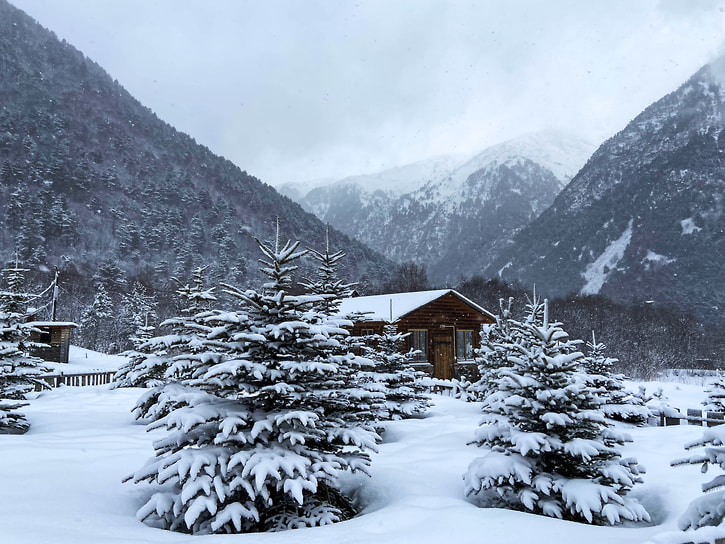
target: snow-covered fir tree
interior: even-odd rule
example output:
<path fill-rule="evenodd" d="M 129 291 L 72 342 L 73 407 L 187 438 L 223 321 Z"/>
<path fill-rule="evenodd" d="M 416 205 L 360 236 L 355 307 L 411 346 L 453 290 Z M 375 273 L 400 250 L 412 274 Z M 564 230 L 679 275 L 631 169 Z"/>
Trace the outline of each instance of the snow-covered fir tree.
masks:
<path fill-rule="evenodd" d="M 707 385 L 709 386 L 704 390 L 708 395 L 707 400 L 702 403 L 706 408 L 708 410 L 718 412 L 725 412 L 725 378 L 720 378 Z"/>
<path fill-rule="evenodd" d="M 336 314 L 342 299 L 351 296 L 355 283 L 346 283 L 339 277 L 338 268 L 345 254 L 342 250 L 331 254 L 329 236 L 329 223 L 326 232 L 326 245 L 324 253 L 308 247 L 309 252 L 318 263 L 318 271 L 317 278 L 304 281 L 300 285 L 305 288 L 307 293 L 320 296 L 321 300 L 314 305 L 315 309 L 328 316 Z"/>
<path fill-rule="evenodd" d="M 209 288 L 205 286 L 205 274 L 208 267 L 199 267 L 194 270 L 192 284 L 184 283 L 173 277 L 177 285 L 177 294 L 181 300 L 181 315 L 164 321 L 159 328 L 165 333 L 138 343 L 135 350 L 129 354 L 129 361 L 119 369 L 115 376 L 114 387 L 146 387 L 157 388 L 167 382 L 172 381 L 179 382 L 193 364 L 188 361 L 189 357 L 194 358 L 198 353 L 207 351 L 207 347 L 203 343 L 211 329 L 205 322 L 212 314 L 209 308 L 216 299 L 213 287 Z M 170 410 L 170 406 L 160 401 L 158 397 L 160 390 L 154 390 L 143 396 L 134 412 L 138 419 L 147 418 L 156 419 Z M 172 399 L 167 389 L 164 399 Z"/>
<path fill-rule="evenodd" d="M 111 342 L 108 340 L 113 323 L 114 314 L 113 303 L 104 286 L 99 284 L 92 304 L 82 313 L 79 330 L 79 336 L 84 347 L 98 351 L 109 352 Z"/>
<path fill-rule="evenodd" d="M 678 526 L 681 530 L 696 529 L 706 526 L 716 526 L 722 524 L 725 517 L 725 474 L 720 473 L 708 482 L 702 485 L 704 495 L 693 500 L 678 521 Z M 670 464 L 674 466 L 688 464 L 700 465 L 703 473 L 707 472 L 711 464 L 725 470 L 725 425 L 721 425 L 707 429 L 700 438 L 685 445 L 685 449 L 704 448 L 697 453 L 684 458 L 675 460 Z"/>
<path fill-rule="evenodd" d="M 39 358 L 29 355 L 31 327 L 27 324 L 29 305 L 37 296 L 26 292 L 24 288 L 24 273 L 28 271 L 19 267 L 17 262 L 14 267 L 3 269 L 2 275 L 5 285 L 0 287 L 0 433 L 25 433 L 30 426 L 19 409 L 26 405 L 24 401 L 27 395 L 37 387 L 48 387 L 41 378 L 46 369 Z"/>
<path fill-rule="evenodd" d="M 363 346 L 365 354 L 374 364 L 374 369 L 362 373 L 363 379 L 367 382 L 366 389 L 380 392 L 386 401 L 376 410 L 376 419 L 380 421 L 405 419 L 424 413 L 431 404 L 427 388 L 421 381 L 425 374 L 411 367 L 411 354 L 401 354 L 407 334 L 399 333 L 396 324 L 389 324 L 384 327 L 382 334 L 366 336 L 367 345 Z"/>
<path fill-rule="evenodd" d="M 626 520 L 648 520 L 649 516 L 644 508 L 627 494 L 640 479 L 639 468 L 635 460 L 622 458 L 617 448 L 628 438 L 610 429 L 598 407 L 600 402 L 594 389 L 586 383 L 577 368 L 582 355 L 578 350 L 578 342 L 571 341 L 560 325 L 549 321 L 547 304 L 534 297 L 529 305 L 527 318 L 522 322 L 512 321 L 512 335 L 507 362 L 493 373 L 493 389 L 483 402 L 484 416 L 474 442 L 488 450 L 485 455 L 473 461 L 464 477 L 466 494 L 476 496 L 484 503 L 570 520 L 612 524 Z"/>
<path fill-rule="evenodd" d="M 585 372 L 587 383 L 596 389 L 601 400 L 600 408 L 606 417 L 615 420 L 638 424 L 644 424 L 651 413 L 642 398 L 626 390 L 624 383 L 624 375 L 613 373 L 613 365 L 619 360 L 606 356 L 606 346 L 596 340 L 595 332 L 592 332 L 592 339 L 586 343 L 587 353 L 581 360 L 581 368 Z"/>
<path fill-rule="evenodd" d="M 337 352 L 346 331 L 310 307 L 322 298 L 289 295 L 296 260 L 302 255 L 296 242 L 279 246 L 279 235 L 273 245 L 257 242 L 264 256 L 262 272 L 268 277 L 261 290 L 241 290 L 225 285 L 225 291 L 240 302 L 241 309 L 217 313 L 209 322 L 213 327 L 205 344 L 209 351 L 196 357 L 181 381 L 190 388 L 185 391 L 185 403 L 149 427 L 167 429 L 168 435 L 155 443 L 156 457 L 133 475 L 132 480 L 156 483 L 162 486 L 139 511 L 140 518 L 172 530 L 194 533 L 232 533 L 279 530 L 328 524 L 353 516 L 354 508 L 351 500 L 339 488 L 339 475 L 347 470 L 368 472 L 371 451 L 376 449 L 377 434 L 357 421 L 354 425 L 344 414 L 357 412 L 359 397 L 368 393 L 352 391 L 346 377 L 356 356 Z"/>
<path fill-rule="evenodd" d="M 317 278 L 301 282 L 300 286 L 304 288 L 307 296 L 312 296 L 316 298 L 311 307 L 322 315 L 322 319 L 335 327 L 345 326 L 348 321 L 356 321 L 362 317 L 358 315 L 339 315 L 339 309 L 342 299 L 352 295 L 354 283 L 348 283 L 341 279 L 338 270 L 345 255 L 344 251 L 331 252 L 329 237 L 329 223 L 326 227 L 326 244 L 324 253 L 311 248 L 306 249 L 318 263 Z M 346 419 L 352 418 L 360 422 L 367 422 L 386 418 L 385 393 L 378 384 L 369 379 L 366 373 L 374 371 L 374 362 L 368 359 L 358 357 L 353 359 L 347 359 L 348 363 L 340 368 L 346 375 L 345 380 L 349 394 L 357 397 L 357 412 L 342 411 Z M 337 346 L 328 352 L 328 356 L 341 356 L 345 359 L 349 353 L 364 353 L 366 348 L 365 339 L 351 335 L 339 336 Z"/>
<path fill-rule="evenodd" d="M 483 325 L 480 332 L 481 344 L 475 351 L 479 375 L 479 380 L 471 384 L 464 384 L 466 392 L 466 399 L 482 401 L 492 392 L 493 382 L 499 369 L 510 364 L 509 358 L 517 340 L 513 334 L 512 324 L 513 320 L 512 311 L 513 298 L 499 300 L 499 311 L 494 323 Z"/>
<path fill-rule="evenodd" d="M 130 293 L 124 295 L 122 301 L 122 310 L 120 319 L 121 329 L 121 333 L 128 338 L 126 345 L 129 347 L 137 348 L 152 337 L 155 329 L 157 304 L 153 295 L 149 295 L 145 286 L 139 282 L 134 282 Z"/>

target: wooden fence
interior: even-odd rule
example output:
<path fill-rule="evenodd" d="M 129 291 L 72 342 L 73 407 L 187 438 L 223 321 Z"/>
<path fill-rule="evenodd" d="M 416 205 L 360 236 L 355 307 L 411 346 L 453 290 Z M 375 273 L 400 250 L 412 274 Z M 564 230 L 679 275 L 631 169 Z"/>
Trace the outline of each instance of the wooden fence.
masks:
<path fill-rule="evenodd" d="M 677 411 L 664 413 L 651 419 L 655 421 L 649 421 L 650 425 L 666 426 L 679 425 L 683 424 L 712 427 L 725 423 L 725 413 L 695 409 L 687 409 L 685 414 L 679 409 L 673 409 Z"/>
<path fill-rule="evenodd" d="M 42 378 L 50 387 L 55 388 L 61 386 L 70 386 L 75 387 L 101 385 L 107 384 L 112 382 L 116 371 L 90 371 L 92 372 L 66 373 L 61 372 L 43 375 Z M 41 389 L 36 386 L 36 390 Z"/>

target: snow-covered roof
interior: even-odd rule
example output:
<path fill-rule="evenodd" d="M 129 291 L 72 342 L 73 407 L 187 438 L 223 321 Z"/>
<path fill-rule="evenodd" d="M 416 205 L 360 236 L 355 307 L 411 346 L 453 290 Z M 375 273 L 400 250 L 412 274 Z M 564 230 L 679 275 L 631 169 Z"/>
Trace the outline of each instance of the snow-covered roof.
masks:
<path fill-rule="evenodd" d="M 452 289 L 435 290 L 357 297 L 343 299 L 339 308 L 340 314 L 362 313 L 369 321 L 377 321 L 394 322 L 411 312 L 450 293 L 452 293 L 483 314 L 493 317 L 491 313 Z"/>
<path fill-rule="evenodd" d="M 27 324 L 33 327 L 49 327 L 53 326 L 72 327 L 78 327 L 77 323 L 70 322 L 48 321 L 34 321 L 32 322 L 28 322 Z"/>

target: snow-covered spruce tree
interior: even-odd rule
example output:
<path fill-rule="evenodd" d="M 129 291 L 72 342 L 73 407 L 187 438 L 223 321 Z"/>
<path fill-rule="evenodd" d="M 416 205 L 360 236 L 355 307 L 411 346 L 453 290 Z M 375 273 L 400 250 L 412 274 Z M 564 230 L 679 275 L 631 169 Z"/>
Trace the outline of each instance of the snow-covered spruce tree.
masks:
<path fill-rule="evenodd" d="M 269 278 L 260 291 L 243 291 L 227 285 L 224 291 L 241 302 L 243 310 L 220 312 L 209 321 L 213 328 L 206 343 L 211 352 L 195 360 L 196 365 L 182 382 L 194 390 L 186 392 L 186 403 L 149 427 L 168 429 L 167 437 L 155 442 L 156 457 L 132 476 L 133 480 L 156 483 L 162 486 L 139 511 L 140 518 L 172 530 L 194 533 L 233 533 L 277 530 L 329 524 L 354 515 L 353 503 L 339 490 L 338 477 L 346 469 L 367 472 L 378 435 L 364 425 L 352 424 L 343 414 L 356 412 L 358 397 L 349 393 L 346 369 L 354 354 L 337 355 L 340 341 L 347 333 L 310 308 L 322 298 L 289 295 L 296 260 L 302 255 L 296 242 L 280 247 L 278 237 L 274 247 L 257 241 L 264 256 L 262 272 Z"/>
<path fill-rule="evenodd" d="M 105 352 L 109 351 L 110 343 L 110 331 L 112 327 L 114 311 L 112 302 L 104 286 L 102 284 L 98 286 L 93 303 L 82 313 L 79 331 L 81 341 L 84 347 L 91 349 Z"/>
<path fill-rule="evenodd" d="M 330 252 L 329 229 L 329 223 L 326 228 L 326 246 L 324 254 L 309 247 L 308 251 L 318 263 L 318 271 L 317 278 L 300 282 L 308 294 L 321 296 L 321 300 L 314 304 L 313 308 L 326 315 L 331 316 L 337 314 L 342 299 L 351 296 L 355 283 L 346 283 L 338 276 L 338 266 L 345 255 L 344 251 Z"/>
<path fill-rule="evenodd" d="M 120 320 L 121 332 L 127 338 L 124 348 L 137 348 L 152 337 L 156 328 L 154 324 L 157 318 L 156 311 L 157 304 L 154 296 L 148 294 L 144 285 L 139 282 L 134 282 L 130 293 L 123 295 Z"/>
<path fill-rule="evenodd" d="M 638 464 L 632 459 L 622 459 L 617 449 L 626 438 L 610 429 L 598 407 L 599 401 L 595 391 L 576 370 L 582 355 L 559 324 L 549 321 L 547 303 L 535 298 L 529 305 L 528 317 L 522 322 L 512 322 L 512 338 L 507 363 L 496 370 L 492 379 L 495 388 L 483 402 L 484 417 L 474 442 L 490 451 L 473 461 L 464 477 L 466 495 L 477 495 L 485 503 L 565 519 L 599 524 L 607 522 L 612 524 L 625 520 L 649 520 L 648 514 L 638 502 L 625 495 L 640 480 Z"/>
<path fill-rule="evenodd" d="M 696 529 L 706 526 L 714 526 L 722 524 L 725 517 L 725 474 L 719 474 L 710 481 L 702 485 L 702 490 L 706 494 L 693 500 L 678 521 L 678 526 L 681 530 Z M 685 445 L 685 449 L 688 450 L 699 447 L 704 447 L 704 450 L 690 456 L 672 461 L 671 466 L 689 464 L 702 465 L 702 473 L 707 472 L 710 465 L 718 465 L 721 469 L 725 469 L 725 425 L 720 425 L 715 427 L 707 429 L 700 438 Z"/>
<path fill-rule="evenodd" d="M 596 389 L 601 401 L 600 409 L 607 418 L 637 424 L 644 424 L 652 413 L 645 405 L 643 399 L 625 389 L 624 375 L 612 373 L 613 365 L 619 360 L 605 356 L 606 345 L 597 341 L 593 331 L 591 341 L 586 343 L 587 355 L 581 359 L 580 365 L 585 374 L 588 385 Z"/>
<path fill-rule="evenodd" d="M 708 395 L 707 400 L 702 403 L 707 410 L 718 412 L 725 412 L 725 378 L 720 378 L 709 384 L 705 391 Z"/>
<path fill-rule="evenodd" d="M 348 357 L 353 353 L 365 353 L 365 338 L 349 335 L 341 335 L 335 348 L 329 351 L 329 356 L 340 356 L 347 362 L 340 369 L 345 375 L 345 381 L 348 395 L 356 397 L 357 411 L 353 412 L 343 409 L 341 416 L 347 420 L 352 419 L 364 423 L 386 418 L 385 394 L 378 383 L 374 383 L 367 374 L 375 370 L 374 361 L 364 357 Z M 339 277 L 338 269 L 345 254 L 342 250 L 331 254 L 329 236 L 329 223 L 326 228 L 326 244 L 324 254 L 311 248 L 307 250 L 319 264 L 317 278 L 299 283 L 305 290 L 306 295 L 315 297 L 317 301 L 312 304 L 312 309 L 318 311 L 326 322 L 334 328 L 344 327 L 354 321 L 360 319 L 360 315 L 339 315 L 339 309 L 342 299 L 351 296 L 355 284 L 346 282 Z"/>
<path fill-rule="evenodd" d="M 40 377 L 47 370 L 43 365 L 41 359 L 29 355 L 27 351 L 30 344 L 31 327 L 27 325 L 29 303 L 37 297 L 24 291 L 24 274 L 27 270 L 19 268 L 17 264 L 13 267 L 3 270 L 2 275 L 6 285 L 0 289 L 0 434 L 19 434 L 27 431 L 30 425 L 19 409 L 28 404 L 24 402 L 27 393 L 32 391 L 38 386 L 43 388 L 48 386 Z"/>
<path fill-rule="evenodd" d="M 208 267 L 198 267 L 193 272 L 192 284 L 184 284 L 177 279 L 173 278 L 177 285 L 177 294 L 180 298 L 182 307 L 180 316 L 168 319 L 161 323 L 159 328 L 165 333 L 138 343 L 136 349 L 129 354 L 129 361 L 119 369 L 115 376 L 114 387 L 148 387 L 153 389 L 142 396 L 137 403 L 134 413 L 138 419 L 145 418 L 155 420 L 167 414 L 183 394 L 184 386 L 180 384 L 194 366 L 195 358 L 208 351 L 208 347 L 203 344 L 212 328 L 205 321 L 214 314 L 209 308 L 216 299 L 213 288 L 205 288 L 205 273 Z M 178 386 L 166 388 L 165 392 L 161 386 L 168 382 L 176 382 Z"/>
<path fill-rule="evenodd" d="M 424 413 L 431 404 L 427 388 L 421 381 L 425 374 L 414 369 L 410 364 L 410 354 L 401 353 L 407 334 L 399 333 L 396 324 L 389 324 L 384 327 L 382 335 L 375 335 L 364 337 L 371 343 L 364 346 L 364 354 L 375 364 L 374 369 L 362 372 L 362 376 L 366 383 L 365 388 L 371 391 L 377 391 L 384 395 L 385 401 L 375 412 L 377 421 L 406 419 Z"/>
<path fill-rule="evenodd" d="M 482 401 L 492 392 L 494 384 L 493 380 L 500 368 L 510 365 L 509 358 L 513 350 L 513 346 L 517 341 L 513 334 L 512 324 L 513 320 L 511 308 L 513 303 L 513 298 L 509 298 L 505 303 L 503 298 L 499 300 L 500 311 L 496 317 L 494 323 L 483 325 L 480 332 L 481 346 L 475 350 L 477 364 L 479 372 L 479 380 L 467 386 L 467 397 L 471 400 Z"/>

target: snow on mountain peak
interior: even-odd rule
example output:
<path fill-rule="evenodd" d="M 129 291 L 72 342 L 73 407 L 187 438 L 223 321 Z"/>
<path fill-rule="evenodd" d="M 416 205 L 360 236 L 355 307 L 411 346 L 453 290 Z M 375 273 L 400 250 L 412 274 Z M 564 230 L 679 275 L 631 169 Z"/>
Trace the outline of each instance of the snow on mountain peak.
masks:
<path fill-rule="evenodd" d="M 283 193 L 298 198 L 319 187 L 357 187 L 364 193 L 371 194 L 379 190 L 395 198 L 427 188 L 428 194 L 435 193 L 440 198 L 446 199 L 455 194 L 460 195 L 461 188 L 471 174 L 490 165 L 512 164 L 526 158 L 548 169 L 560 180 L 563 187 L 584 164 L 597 146 L 570 134 L 547 130 L 524 135 L 488 148 L 473 157 L 465 154 L 451 154 L 439 156 L 369 174 L 351 175 L 339 180 L 325 179 L 285 185 L 280 187 Z"/>
<path fill-rule="evenodd" d="M 461 165 L 444 178 L 432 180 L 425 185 L 419 192 L 423 200 L 446 202 L 449 207 L 468 199 L 470 190 L 475 190 L 481 199 L 485 199 L 486 193 L 490 188 L 483 186 L 465 188 L 472 174 L 487 169 L 496 168 L 502 165 L 513 166 L 521 165 L 523 161 L 531 161 L 550 171 L 559 180 L 562 189 L 586 162 L 596 148 L 595 145 L 580 138 L 560 132 L 547 130 L 526 134 L 488 148 Z"/>
<path fill-rule="evenodd" d="M 518 137 L 488 148 L 460 168 L 460 173 L 464 175 L 466 170 L 475 171 L 491 163 L 505 164 L 522 159 L 527 159 L 537 163 L 551 171 L 564 185 L 582 168 L 597 146 L 571 134 L 550 130 L 543 130 Z"/>
<path fill-rule="evenodd" d="M 467 156 L 459 155 L 444 155 L 385 170 L 377 173 L 350 176 L 331 184 L 334 186 L 357 185 L 369 194 L 379 190 L 393 196 L 401 196 L 415 190 L 426 183 L 444 178 L 448 174 L 466 160 Z"/>

